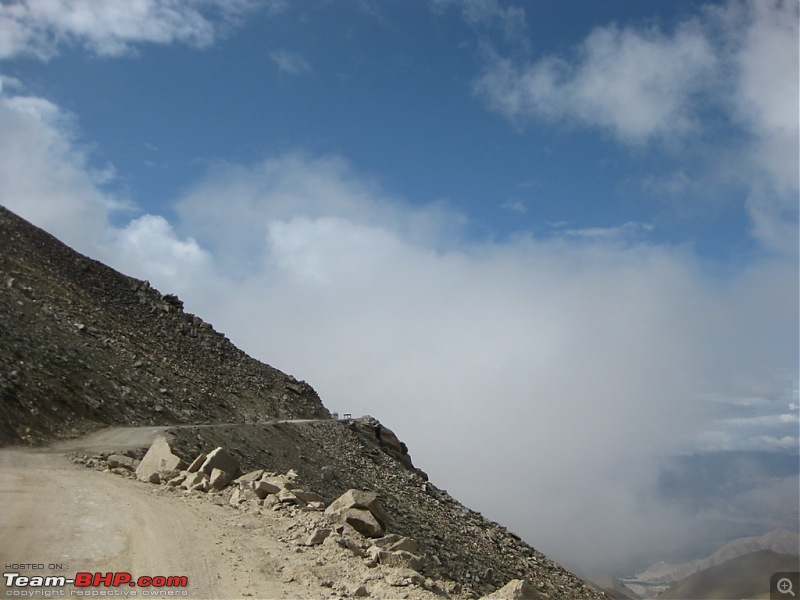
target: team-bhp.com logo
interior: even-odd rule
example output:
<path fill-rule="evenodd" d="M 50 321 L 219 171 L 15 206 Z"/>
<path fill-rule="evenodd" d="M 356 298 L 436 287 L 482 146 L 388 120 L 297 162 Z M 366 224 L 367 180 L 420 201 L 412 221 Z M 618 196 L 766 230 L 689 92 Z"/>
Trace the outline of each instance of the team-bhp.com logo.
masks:
<path fill-rule="evenodd" d="M 69 590 L 69 595 L 84 596 L 158 596 L 163 597 L 185 596 L 189 593 L 181 588 L 187 588 L 188 578 L 184 576 L 142 576 L 135 578 L 128 572 L 114 572 L 102 573 L 78 572 L 71 579 L 64 576 L 29 576 L 14 572 L 3 573 L 7 596 L 22 597 L 47 597 L 68 595 L 62 588 L 71 585 L 78 589 Z M 41 593 L 46 590 L 52 593 L 47 594 Z M 116 588 L 111 590 L 97 588 Z M 139 591 L 129 588 L 141 588 Z"/>

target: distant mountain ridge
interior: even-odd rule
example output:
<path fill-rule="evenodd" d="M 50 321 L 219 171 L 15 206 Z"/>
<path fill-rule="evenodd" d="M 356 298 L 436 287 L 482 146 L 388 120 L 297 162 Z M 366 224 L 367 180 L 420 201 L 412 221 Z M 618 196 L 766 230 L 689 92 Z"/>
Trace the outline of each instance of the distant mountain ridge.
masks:
<path fill-rule="evenodd" d="M 767 550 L 780 554 L 800 555 L 800 536 L 797 532 L 793 532 L 785 529 L 777 529 L 763 535 L 741 538 L 729 542 L 708 557 L 682 564 L 674 565 L 664 563 L 652 566 L 634 577 L 639 580 L 654 583 L 667 584 L 683 580 L 697 572 L 716 566 L 728 561 L 750 553 Z"/>
<path fill-rule="evenodd" d="M 797 571 L 799 557 L 795 554 L 781 554 L 766 549 L 745 554 L 699 571 L 674 584 L 655 598 L 661 600 L 712 599 L 724 600 L 744 598 L 766 600 L 770 598 L 770 580 L 773 573 L 784 571 Z"/>

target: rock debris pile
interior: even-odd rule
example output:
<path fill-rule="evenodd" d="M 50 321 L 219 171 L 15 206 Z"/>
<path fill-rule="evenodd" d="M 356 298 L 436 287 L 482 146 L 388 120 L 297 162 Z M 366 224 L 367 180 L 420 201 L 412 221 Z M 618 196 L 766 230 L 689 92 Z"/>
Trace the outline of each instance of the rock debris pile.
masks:
<path fill-rule="evenodd" d="M 277 514 L 292 521 L 277 538 L 301 554 L 303 548 L 318 550 L 314 566 L 328 565 L 328 576 L 321 578 L 320 587 L 335 590 L 338 596 L 388 598 L 469 597 L 456 582 L 435 579 L 425 573 L 430 560 L 415 540 L 389 531 L 392 521 L 375 492 L 351 488 L 330 503 L 301 483 L 297 472 L 276 473 L 261 468 L 242 474 L 238 460 L 220 446 L 207 454 L 201 453 L 189 463 L 176 455 L 165 437 L 159 435 L 141 459 L 121 454 L 111 454 L 104 457 L 77 457 L 75 461 L 97 469 L 104 469 L 186 495 L 201 494 L 216 504 L 223 504 L 246 514 L 258 514 L 269 518 Z M 302 568 L 288 578 L 295 581 L 303 576 Z"/>
<path fill-rule="evenodd" d="M 277 535 L 278 540 L 313 562 L 316 568 L 327 564 L 326 575 L 318 579 L 322 588 L 328 588 L 339 597 L 410 598 L 446 597 L 451 598 L 476 598 L 484 594 L 496 599 L 599 598 L 603 596 L 581 582 L 563 576 L 561 586 L 542 580 L 514 579 L 503 581 L 488 568 L 484 576 L 492 580 L 492 584 L 481 584 L 468 576 L 463 580 L 452 576 L 454 563 L 459 557 L 442 549 L 440 545 L 408 535 L 408 510 L 388 510 L 385 505 L 396 506 L 392 498 L 370 490 L 350 488 L 335 497 L 316 489 L 294 469 L 278 472 L 261 467 L 244 472 L 236 453 L 219 446 L 210 452 L 198 452 L 192 460 L 182 460 L 166 437 L 159 436 L 141 458 L 118 454 L 76 459 L 91 467 L 108 470 L 184 495 L 198 494 L 214 503 L 236 509 L 240 514 L 257 515 L 267 519 L 280 518 L 291 521 Z M 399 464 L 399 468 L 423 484 L 430 494 L 444 498 L 448 494 L 433 487 L 418 474 Z M 553 579 L 558 580 L 560 567 L 536 553 Z M 302 583 L 310 571 L 298 567 L 289 579 Z M 499 531 L 496 539 L 500 553 L 517 550 L 506 546 Z M 317 481 L 330 480 L 329 471 Z M 365 417 L 364 422 L 375 424 L 376 420 Z"/>

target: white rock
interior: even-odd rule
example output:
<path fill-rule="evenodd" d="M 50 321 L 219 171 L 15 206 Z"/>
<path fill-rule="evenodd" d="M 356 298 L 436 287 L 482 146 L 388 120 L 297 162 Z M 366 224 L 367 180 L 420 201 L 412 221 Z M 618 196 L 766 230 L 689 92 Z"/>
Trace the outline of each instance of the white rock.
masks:
<path fill-rule="evenodd" d="M 204 473 L 198 471 L 193 473 L 187 473 L 186 477 L 182 483 L 182 487 L 189 489 L 204 481 L 208 476 Z"/>
<path fill-rule="evenodd" d="M 325 540 L 330 534 L 331 530 L 327 528 L 318 528 L 310 534 L 305 543 L 306 546 L 313 546 L 317 545 L 322 544 Z"/>
<path fill-rule="evenodd" d="M 165 437 L 159 436 L 154 441 L 150 447 L 139 465 L 136 469 L 136 477 L 141 480 L 155 483 L 160 481 L 173 473 L 182 469 L 185 465 L 181 459 L 173 453 Z"/>
<path fill-rule="evenodd" d="M 239 461 L 222 447 L 219 447 L 207 455 L 208 456 L 199 469 L 208 475 L 216 468 L 228 474 L 231 479 L 235 478 L 238 474 L 240 469 Z"/>
<path fill-rule="evenodd" d="M 374 538 L 380 537 L 384 535 L 385 531 L 382 525 L 368 509 L 362 508 L 348 508 L 340 514 L 348 524 L 365 537 Z"/>
<path fill-rule="evenodd" d="M 263 499 L 270 494 L 277 494 L 281 492 L 282 488 L 269 481 L 265 480 L 259 480 L 253 484 L 253 490 L 259 498 Z"/>
<path fill-rule="evenodd" d="M 230 475 L 226 472 L 218 468 L 214 468 L 211 472 L 209 479 L 209 484 L 210 488 L 218 490 L 222 489 L 227 486 L 231 479 Z"/>
<path fill-rule="evenodd" d="M 389 524 L 389 518 L 379 501 L 376 493 L 355 489 L 350 489 L 338 498 L 326 509 L 325 514 L 330 515 L 337 515 L 344 516 L 349 509 L 367 509 L 379 523 L 382 530 Z M 383 535 L 382 533 L 375 537 Z"/>

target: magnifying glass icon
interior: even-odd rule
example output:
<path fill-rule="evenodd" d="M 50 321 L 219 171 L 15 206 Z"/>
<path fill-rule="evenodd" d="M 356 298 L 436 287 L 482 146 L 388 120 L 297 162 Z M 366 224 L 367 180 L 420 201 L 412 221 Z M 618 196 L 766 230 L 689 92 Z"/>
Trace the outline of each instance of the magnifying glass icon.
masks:
<path fill-rule="evenodd" d="M 793 597 L 797 596 L 793 591 L 793 586 L 792 581 L 788 578 L 782 578 L 778 580 L 776 586 L 777 590 L 782 594 L 789 594 Z"/>

